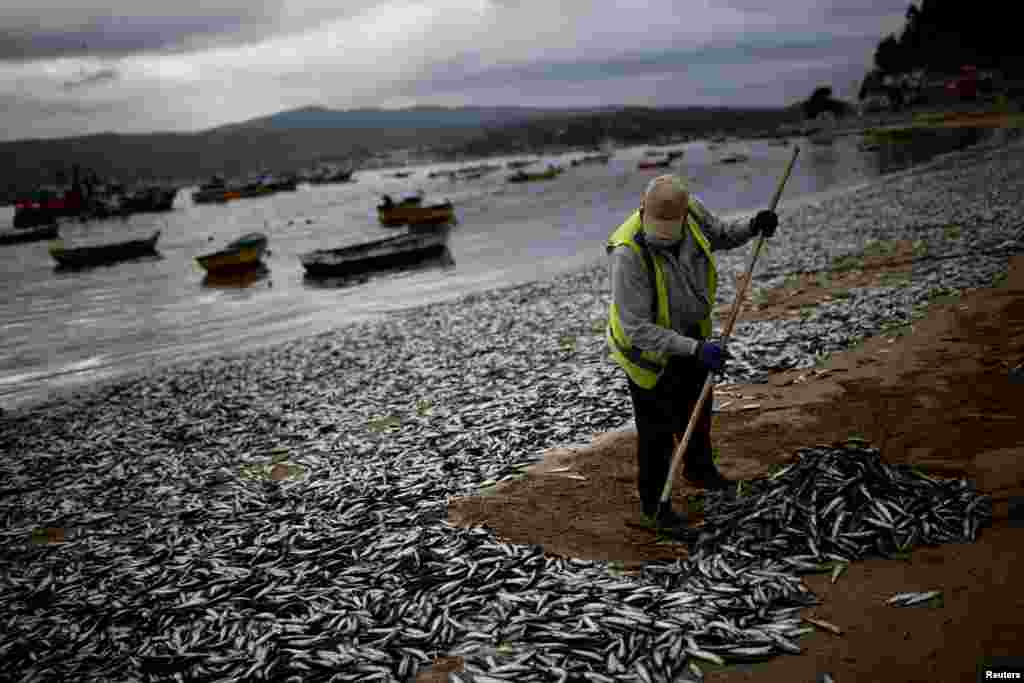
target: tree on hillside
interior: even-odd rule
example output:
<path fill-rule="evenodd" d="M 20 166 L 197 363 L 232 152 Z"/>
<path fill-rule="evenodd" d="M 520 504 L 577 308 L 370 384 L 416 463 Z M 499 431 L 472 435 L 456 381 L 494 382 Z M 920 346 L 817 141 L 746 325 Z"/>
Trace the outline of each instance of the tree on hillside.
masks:
<path fill-rule="evenodd" d="M 875 67 L 883 74 L 900 74 L 920 69 L 945 73 L 955 72 L 962 65 L 971 64 L 981 69 L 1001 69 L 1015 72 L 1024 68 L 1024 52 L 1017 47 L 1017 38 L 1010 33 L 1016 25 L 1014 3 L 987 3 L 975 5 L 951 0 L 921 0 L 920 6 L 910 3 L 905 15 L 905 25 L 899 36 L 889 35 L 880 41 L 874 55 Z"/>
<path fill-rule="evenodd" d="M 832 97 L 832 88 L 829 86 L 820 86 L 815 89 L 810 97 L 802 103 L 801 107 L 805 117 L 809 119 L 817 118 L 821 113 L 826 112 L 833 114 L 836 118 L 840 118 L 849 113 L 850 107 L 845 103 Z"/>

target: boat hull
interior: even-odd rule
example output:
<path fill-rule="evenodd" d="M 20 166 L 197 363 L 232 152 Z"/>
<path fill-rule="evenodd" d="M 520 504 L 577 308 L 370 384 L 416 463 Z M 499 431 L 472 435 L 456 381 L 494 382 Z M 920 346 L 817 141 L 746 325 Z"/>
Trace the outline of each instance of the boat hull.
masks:
<path fill-rule="evenodd" d="M 0 231 L 0 244 L 11 244 L 47 240 L 52 240 L 58 238 L 58 227 L 54 224 L 31 228 L 22 228 Z"/>
<path fill-rule="evenodd" d="M 560 171 L 556 171 L 552 172 L 547 172 L 527 174 L 512 175 L 507 178 L 508 182 L 517 183 L 535 181 L 550 180 L 556 178 L 560 173 Z"/>
<path fill-rule="evenodd" d="M 638 163 L 637 168 L 640 169 L 646 169 L 667 168 L 671 166 L 671 159 L 664 159 L 657 161 L 642 161 Z"/>
<path fill-rule="evenodd" d="M 156 254 L 155 246 L 161 231 L 156 231 L 150 238 L 142 240 L 133 240 L 111 244 L 70 249 L 66 249 L 61 246 L 50 246 L 50 255 L 58 262 L 58 267 L 67 268 L 81 268 L 108 264 Z"/>
<path fill-rule="evenodd" d="M 421 234 L 412 233 L 382 240 L 335 249 L 319 250 L 299 256 L 308 277 L 342 277 L 411 266 L 444 256 L 447 251 L 448 230 Z"/>
<path fill-rule="evenodd" d="M 387 227 L 397 227 L 405 225 L 414 226 L 423 226 L 444 225 L 455 221 L 454 207 L 449 204 L 424 207 L 412 206 L 396 206 L 388 209 L 378 208 L 378 217 L 381 224 Z"/>
<path fill-rule="evenodd" d="M 249 233 L 230 243 L 222 250 L 201 256 L 196 258 L 197 263 L 209 273 L 230 275 L 260 268 L 263 264 L 261 259 L 266 251 L 268 239 L 264 233 Z"/>
<path fill-rule="evenodd" d="M 195 258 L 199 265 L 209 273 L 235 273 L 258 268 L 261 264 L 261 258 L 264 250 L 250 247 L 236 249 L 224 250 Z"/>

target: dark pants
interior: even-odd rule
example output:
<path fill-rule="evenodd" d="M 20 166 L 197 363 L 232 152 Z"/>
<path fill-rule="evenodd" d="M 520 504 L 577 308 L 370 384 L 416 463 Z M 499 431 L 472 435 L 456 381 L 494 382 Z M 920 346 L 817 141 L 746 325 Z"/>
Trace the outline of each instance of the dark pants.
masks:
<path fill-rule="evenodd" d="M 681 441 L 708 374 L 695 358 L 686 358 L 673 356 L 656 386 L 650 390 L 642 389 L 627 377 L 633 404 L 638 440 L 638 488 L 644 511 L 651 513 L 659 502 L 675 449 L 673 435 L 677 434 Z M 688 474 L 698 474 L 714 465 L 710 438 L 713 391 L 708 395 L 684 456 L 684 471 Z"/>

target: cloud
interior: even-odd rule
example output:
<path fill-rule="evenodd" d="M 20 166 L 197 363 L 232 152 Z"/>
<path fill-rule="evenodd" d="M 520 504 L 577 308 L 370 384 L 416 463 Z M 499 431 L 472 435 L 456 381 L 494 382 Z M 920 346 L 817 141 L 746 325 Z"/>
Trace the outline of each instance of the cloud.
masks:
<path fill-rule="evenodd" d="M 719 97 L 728 92 L 747 95 L 752 87 L 762 91 L 768 90 L 779 72 L 819 72 L 830 69 L 832 64 L 846 64 L 874 46 L 871 40 L 857 37 L 807 36 L 796 35 L 789 38 L 770 37 L 730 44 L 712 44 L 690 49 L 624 53 L 607 59 L 536 63 L 482 67 L 477 56 L 471 55 L 435 64 L 429 73 L 405 83 L 397 94 L 410 98 L 465 89 L 517 88 L 521 96 L 547 91 L 546 83 L 555 83 L 562 87 L 585 84 L 603 91 L 620 88 L 631 79 L 645 78 L 650 83 L 659 83 L 667 79 L 677 85 L 688 83 L 688 88 L 666 90 L 650 89 L 650 99 L 664 106 L 683 105 L 693 101 L 693 93 L 714 94 Z M 765 105 L 780 106 L 790 103 L 779 94 L 762 98 Z M 765 83 L 767 88 L 757 88 L 758 81 Z"/>
<path fill-rule="evenodd" d="M 171 3 L 152 0 L 74 0 L 38 0 L 29 8 L 0 7 L 0 61 L 19 62 L 62 57 L 117 56 L 159 52 L 184 52 L 218 46 L 242 44 L 280 35 L 302 31 L 324 22 L 356 15 L 376 4 L 371 2 L 328 2 L 320 0 L 177 0 Z"/>
<path fill-rule="evenodd" d="M 843 80 L 856 69 L 868 69 L 878 40 L 901 23 L 905 7 L 895 0 L 796 0 L 770 4 L 765 0 L 708 0 L 685 4 L 674 0 L 619 0 L 607 4 L 583 0 L 251 0 L 178 0 L 171 2 L 112 0 L 38 0 L 31 11 L 0 7 L 0 98 L 21 104 L 6 111 L 1 136 L 12 139 L 40 134 L 39 106 L 47 109 L 45 135 L 70 135 L 106 131 L 131 132 L 198 130 L 312 104 L 340 108 L 426 104 L 517 104 L 558 107 L 631 104 L 781 106 L 807 94 L 834 71 Z M 833 80 L 837 94 L 849 87 Z"/>

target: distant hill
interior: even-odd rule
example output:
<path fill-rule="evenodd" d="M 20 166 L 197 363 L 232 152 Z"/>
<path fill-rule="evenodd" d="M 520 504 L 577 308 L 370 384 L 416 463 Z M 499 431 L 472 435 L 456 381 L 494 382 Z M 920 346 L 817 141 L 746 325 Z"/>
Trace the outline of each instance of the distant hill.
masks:
<path fill-rule="evenodd" d="M 614 107 L 572 110 L 507 107 L 488 107 L 330 110 L 322 107 L 306 107 L 193 133 L 159 133 L 126 135 L 111 133 L 50 140 L 25 140 L 0 143 L 0 197 L 27 192 L 41 184 L 53 183 L 59 172 L 70 173 L 73 163 L 94 171 L 102 178 L 115 178 L 123 182 L 151 179 L 192 182 L 217 174 L 238 178 L 265 169 L 280 172 L 293 172 L 319 163 L 350 162 L 359 165 L 375 154 L 398 149 L 431 149 L 450 158 L 456 154 L 482 155 L 512 151 L 536 149 L 538 145 L 586 145 L 610 138 L 634 142 L 648 140 L 681 129 L 696 134 L 708 130 L 767 129 L 791 118 L 790 110 L 645 109 Z"/>
<path fill-rule="evenodd" d="M 285 130 L 328 129 L 332 130 L 353 129 L 370 130 L 404 128 L 429 129 L 499 126 L 547 116 L 566 114 L 567 110 L 558 110 L 516 107 L 417 107 L 394 110 L 371 108 L 348 110 L 335 110 L 313 106 L 283 112 L 213 129 L 217 131 L 245 129 Z M 568 110 L 575 113 L 596 110 Z"/>
<path fill-rule="evenodd" d="M 320 107 L 305 107 L 193 133 L 114 134 L 110 133 L 58 139 L 12 141 L 0 143 L 0 196 L 28 191 L 40 184 L 53 183 L 59 171 L 69 172 L 73 163 L 95 171 L 102 178 L 114 177 L 126 183 L 136 179 L 198 180 L 217 173 L 233 176 L 244 175 L 266 169 L 283 172 L 294 171 L 322 162 L 360 162 L 379 152 L 401 148 L 458 145 L 482 134 L 484 127 L 499 126 L 570 113 L 566 110 L 507 107 L 470 107 L 458 108 L 422 107 L 394 110 L 373 109 L 333 110 Z"/>

